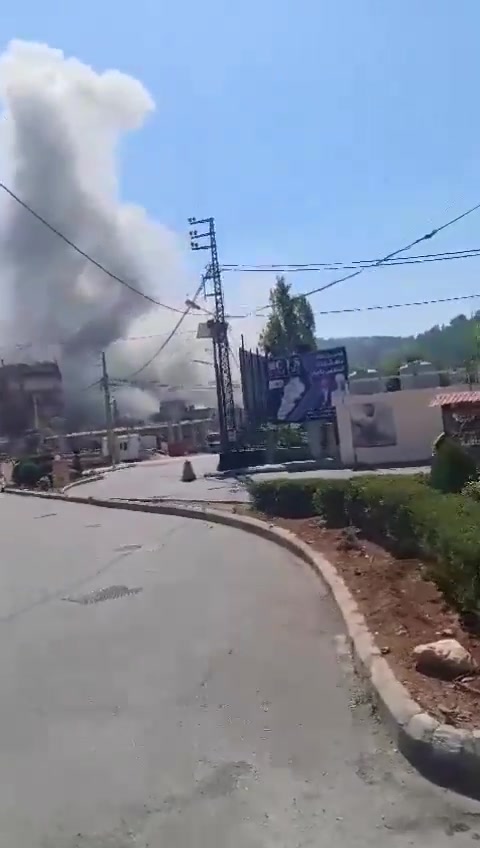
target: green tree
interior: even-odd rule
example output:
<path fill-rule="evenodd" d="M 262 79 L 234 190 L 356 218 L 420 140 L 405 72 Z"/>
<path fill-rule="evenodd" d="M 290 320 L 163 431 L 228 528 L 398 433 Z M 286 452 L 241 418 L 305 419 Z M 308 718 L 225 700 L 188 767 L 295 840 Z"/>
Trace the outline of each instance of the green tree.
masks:
<path fill-rule="evenodd" d="M 305 296 L 292 296 L 290 292 L 291 287 L 282 275 L 276 278 L 275 286 L 270 293 L 270 300 L 271 312 L 260 338 L 260 346 L 275 355 L 285 355 L 295 351 L 304 350 L 314 350 L 317 346 L 315 338 L 315 321 L 312 309 L 310 304 Z"/>

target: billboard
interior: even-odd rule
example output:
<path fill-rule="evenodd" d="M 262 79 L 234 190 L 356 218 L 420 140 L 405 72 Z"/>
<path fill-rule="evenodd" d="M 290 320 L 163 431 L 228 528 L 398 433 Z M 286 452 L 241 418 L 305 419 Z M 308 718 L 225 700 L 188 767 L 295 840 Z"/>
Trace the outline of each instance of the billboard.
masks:
<path fill-rule="evenodd" d="M 259 427 L 267 422 L 268 380 L 267 375 L 266 358 L 258 352 L 249 351 L 242 347 L 239 351 L 239 359 L 244 410 L 247 421 L 251 427 Z"/>
<path fill-rule="evenodd" d="M 270 422 L 301 423 L 314 420 L 335 421 L 335 409 L 332 398 L 334 392 L 346 390 L 348 375 L 348 365 L 345 347 L 338 347 L 305 353 L 296 353 L 286 357 L 275 357 L 266 359 L 267 375 L 267 417 Z"/>

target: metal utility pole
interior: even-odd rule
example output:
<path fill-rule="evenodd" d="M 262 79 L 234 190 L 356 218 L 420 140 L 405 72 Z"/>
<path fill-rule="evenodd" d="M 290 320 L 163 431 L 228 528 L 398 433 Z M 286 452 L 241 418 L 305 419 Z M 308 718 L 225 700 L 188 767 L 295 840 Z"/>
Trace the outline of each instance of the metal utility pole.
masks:
<path fill-rule="evenodd" d="M 105 352 L 102 352 L 101 356 L 102 372 L 102 377 L 101 384 L 104 395 L 105 412 L 106 434 L 108 450 L 112 462 L 112 466 L 116 466 L 116 447 L 115 436 L 113 426 L 112 403 L 110 389 L 110 385 Z"/>
<path fill-rule="evenodd" d="M 214 318 L 208 322 L 212 336 L 217 394 L 221 448 L 222 452 L 226 452 L 235 448 L 237 434 L 232 379 L 231 375 L 228 333 L 228 327 L 225 317 L 224 298 L 220 267 L 218 257 L 214 217 L 202 219 L 188 218 L 189 226 L 207 225 L 206 232 L 200 232 L 196 229 L 190 229 L 191 246 L 192 250 L 210 250 L 210 261 L 203 277 L 204 283 L 204 292 L 206 297 L 214 297 Z M 207 285 L 210 281 L 211 287 L 207 291 Z M 205 239 L 207 243 L 200 243 Z"/>

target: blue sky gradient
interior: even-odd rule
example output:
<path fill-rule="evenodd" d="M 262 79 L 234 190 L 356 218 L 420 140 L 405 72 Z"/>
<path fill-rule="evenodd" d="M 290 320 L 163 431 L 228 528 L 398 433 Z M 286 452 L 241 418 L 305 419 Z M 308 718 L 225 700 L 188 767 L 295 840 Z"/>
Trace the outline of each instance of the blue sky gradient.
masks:
<path fill-rule="evenodd" d="M 127 139 L 118 155 L 123 198 L 144 205 L 151 215 L 180 232 L 187 229 L 186 219 L 191 214 L 216 216 L 221 260 L 233 263 L 336 261 L 377 257 L 401 246 L 480 201 L 480 155 L 478 103 L 480 4 L 475 0 L 454 4 L 449 0 L 407 0 L 396 4 L 380 0 L 302 0 L 246 0 L 238 5 L 219 0 L 186 0 L 178 4 L 141 0 L 123 4 L 107 0 L 84 0 L 78 5 L 59 0 L 18 0 L 2 9 L 3 43 L 15 38 L 46 42 L 102 70 L 112 66 L 141 79 L 154 98 L 158 109 L 141 131 Z M 479 260 L 371 271 L 311 299 L 315 310 L 444 297 L 480 292 Z M 452 305 L 317 318 L 318 334 L 325 336 L 416 332 L 461 312 L 480 307 L 480 299 L 461 306 Z M 232 312 L 264 303 L 271 280 L 267 275 L 225 275 L 227 306 Z M 480 247 L 480 211 L 426 244 L 425 252 Z M 327 283 L 332 273 L 291 275 L 295 291 Z"/>

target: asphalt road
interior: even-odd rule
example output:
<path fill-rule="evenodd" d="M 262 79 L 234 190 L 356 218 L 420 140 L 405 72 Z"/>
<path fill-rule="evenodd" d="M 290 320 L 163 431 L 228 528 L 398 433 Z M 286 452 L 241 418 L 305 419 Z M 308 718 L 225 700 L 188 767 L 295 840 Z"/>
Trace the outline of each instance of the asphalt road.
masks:
<path fill-rule="evenodd" d="M 0 845 L 10 848 L 302 848 L 339 844 L 346 848 L 465 847 L 480 838 L 480 806 L 433 787 L 409 769 L 372 713 L 367 698 L 353 673 L 338 617 L 324 586 L 306 567 L 276 546 L 238 531 L 183 519 L 0 495 L 2 555 L 0 559 L 0 787 Z"/>
<path fill-rule="evenodd" d="M 209 454 L 200 454 L 190 458 L 197 478 L 193 483 L 185 483 L 180 480 L 184 458 L 174 458 L 136 464 L 105 475 L 104 479 L 84 484 L 80 487 L 71 489 L 70 492 L 84 496 L 91 496 L 109 498 L 130 498 L 134 499 L 167 498 L 173 500 L 195 500 L 209 502 L 235 502 L 248 500 L 247 494 L 243 486 L 234 480 L 206 478 L 205 474 L 215 473 L 218 465 L 218 456 Z"/>
<path fill-rule="evenodd" d="M 195 500 L 201 502 L 247 502 L 248 498 L 245 488 L 241 483 L 231 479 L 215 479 L 203 475 L 215 473 L 218 463 L 218 457 L 214 455 L 200 454 L 190 459 L 198 479 L 191 483 L 182 483 L 181 476 L 183 458 L 141 463 L 105 475 L 104 479 L 82 485 L 81 489 L 73 488 L 71 492 L 77 494 L 107 498 L 138 499 L 163 498 L 173 500 Z M 277 478 L 287 479 L 320 477 L 339 478 L 362 475 L 369 472 L 354 472 L 348 469 L 340 470 L 332 470 L 296 472 L 277 471 L 255 474 L 254 480 L 263 480 Z M 376 472 L 382 474 L 387 473 L 408 474 L 427 469 L 413 468 L 403 468 Z"/>

